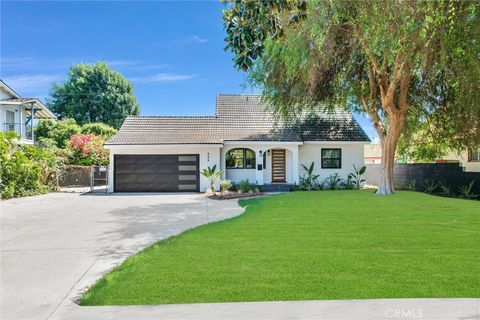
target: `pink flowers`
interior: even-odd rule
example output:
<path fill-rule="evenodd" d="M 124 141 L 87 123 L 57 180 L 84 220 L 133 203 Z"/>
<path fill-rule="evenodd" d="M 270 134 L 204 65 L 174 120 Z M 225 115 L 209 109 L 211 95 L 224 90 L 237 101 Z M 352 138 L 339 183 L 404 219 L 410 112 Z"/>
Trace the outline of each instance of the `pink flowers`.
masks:
<path fill-rule="evenodd" d="M 90 165 L 95 164 L 99 165 L 108 164 L 109 156 L 108 150 L 104 149 L 103 146 L 104 141 L 102 137 L 94 134 L 76 134 L 71 136 L 64 151 L 69 163 L 71 164 L 86 165 Z"/>
<path fill-rule="evenodd" d="M 85 156 L 88 156 L 90 152 L 89 143 L 93 140 L 93 136 L 92 135 L 84 134 L 75 134 L 70 137 L 70 140 L 74 148 L 75 148 Z"/>

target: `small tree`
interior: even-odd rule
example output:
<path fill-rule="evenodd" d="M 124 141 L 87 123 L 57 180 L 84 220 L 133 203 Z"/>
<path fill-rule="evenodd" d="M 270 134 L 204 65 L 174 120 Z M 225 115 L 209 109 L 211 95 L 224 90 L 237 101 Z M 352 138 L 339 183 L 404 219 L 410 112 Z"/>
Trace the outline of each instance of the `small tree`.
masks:
<path fill-rule="evenodd" d="M 215 192 L 215 186 L 216 180 L 220 177 L 223 172 L 224 171 L 216 171 L 218 166 L 214 165 L 211 167 L 206 167 L 208 168 L 202 170 L 201 173 L 204 176 L 208 179 L 210 184 L 210 188 L 212 192 Z"/>
<path fill-rule="evenodd" d="M 115 128 L 119 128 L 128 115 L 139 115 L 139 107 L 134 94 L 133 85 L 125 79 L 123 75 L 110 69 L 107 64 L 99 62 L 94 65 L 88 64 L 79 64 L 71 67 L 68 79 L 62 84 L 55 84 L 51 91 L 48 106 L 61 118 L 73 118 L 80 124 L 102 122 L 107 124 Z"/>

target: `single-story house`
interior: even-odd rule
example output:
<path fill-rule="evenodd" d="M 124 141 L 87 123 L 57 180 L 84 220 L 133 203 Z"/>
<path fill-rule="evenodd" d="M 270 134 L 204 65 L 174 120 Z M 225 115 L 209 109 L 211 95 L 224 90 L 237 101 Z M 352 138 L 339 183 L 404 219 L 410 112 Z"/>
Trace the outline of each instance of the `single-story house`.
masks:
<path fill-rule="evenodd" d="M 323 179 L 337 172 L 344 178 L 353 170 L 353 164 L 360 168 L 364 163 L 364 145 L 371 141 L 349 112 L 339 110 L 332 114 L 318 113 L 294 124 L 285 125 L 275 119 L 262 103 L 260 95 L 221 94 L 216 97 L 216 114 L 212 116 L 129 116 L 124 122 L 118 133 L 107 141 L 104 146 L 110 150 L 109 192 L 171 192 L 204 191 L 209 187 L 208 180 L 200 174 L 201 170 L 214 165 L 223 171 L 222 179 L 229 179 L 234 183 L 246 179 L 259 185 L 270 186 L 289 186 L 298 182 L 300 175 L 305 174 L 301 164 L 309 165 L 315 162 L 315 172 Z"/>

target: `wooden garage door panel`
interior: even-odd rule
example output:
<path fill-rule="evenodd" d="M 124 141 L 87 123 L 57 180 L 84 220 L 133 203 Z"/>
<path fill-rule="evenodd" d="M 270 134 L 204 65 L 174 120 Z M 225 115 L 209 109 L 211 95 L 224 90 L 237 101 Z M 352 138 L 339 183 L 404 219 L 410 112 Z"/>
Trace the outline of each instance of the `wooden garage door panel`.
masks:
<path fill-rule="evenodd" d="M 199 190 L 199 155 L 177 155 L 116 155 L 114 162 L 114 185 L 115 192 L 160 192 L 195 191 Z M 191 160 L 196 159 L 196 161 Z"/>

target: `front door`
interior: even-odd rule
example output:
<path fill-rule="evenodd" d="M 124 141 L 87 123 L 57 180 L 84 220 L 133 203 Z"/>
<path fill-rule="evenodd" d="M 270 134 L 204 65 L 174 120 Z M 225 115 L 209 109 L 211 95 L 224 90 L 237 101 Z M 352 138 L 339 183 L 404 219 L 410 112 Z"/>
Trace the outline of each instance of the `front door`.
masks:
<path fill-rule="evenodd" d="M 286 182 L 285 157 L 285 149 L 273 149 L 271 150 L 272 154 L 272 182 L 275 183 L 282 183 Z"/>

